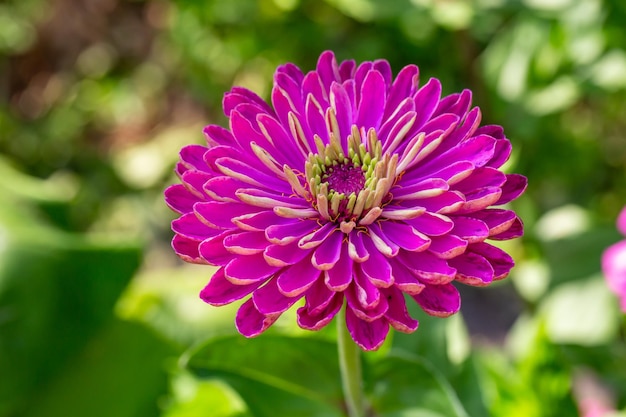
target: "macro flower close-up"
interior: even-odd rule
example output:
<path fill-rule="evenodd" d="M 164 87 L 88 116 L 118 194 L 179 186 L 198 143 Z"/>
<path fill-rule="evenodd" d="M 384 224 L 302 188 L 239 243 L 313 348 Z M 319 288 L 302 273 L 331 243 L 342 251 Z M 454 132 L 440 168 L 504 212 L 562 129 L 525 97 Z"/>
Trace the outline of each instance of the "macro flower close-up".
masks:
<path fill-rule="evenodd" d="M 292 63 L 280 66 L 275 73 L 270 105 L 250 90 L 234 86 L 223 98 L 223 110 L 229 121 L 228 128 L 212 125 L 205 127 L 207 146 L 191 145 L 182 148 L 176 171 L 182 182 L 165 190 L 166 203 L 181 216 L 172 222 L 174 251 L 185 261 L 219 267 L 199 295 L 206 302 L 217 307 L 244 299 L 235 319 L 238 331 L 248 337 L 258 336 L 276 321 L 281 314 L 304 298 L 296 313 L 299 327 L 316 331 L 327 325 L 346 304 L 345 321 L 352 339 L 364 350 L 376 350 L 384 342 L 390 327 L 409 334 L 417 329 L 419 323 L 407 313 L 405 294 L 430 315 L 445 317 L 458 312 L 461 304 L 457 283 L 482 287 L 507 276 L 514 263 L 509 253 L 489 242 L 507 240 L 521 236 L 524 228 L 517 214 L 504 205 L 524 193 L 527 178 L 500 170 L 511 154 L 511 145 L 500 126 L 481 124 L 481 109 L 473 106 L 470 90 L 443 96 L 441 82 L 433 77 L 420 86 L 418 66 L 406 66 L 394 77 L 388 61 L 380 60 L 358 64 L 350 60 L 338 63 L 332 51 L 322 52 L 315 70 L 305 73 Z"/>
<path fill-rule="evenodd" d="M 602 257 L 602 267 L 608 286 L 619 298 L 622 312 L 626 312 L 626 240 L 622 240 L 612 245 L 605 250 Z M 617 229 L 626 237 L 626 207 L 620 213 L 617 220 Z"/>

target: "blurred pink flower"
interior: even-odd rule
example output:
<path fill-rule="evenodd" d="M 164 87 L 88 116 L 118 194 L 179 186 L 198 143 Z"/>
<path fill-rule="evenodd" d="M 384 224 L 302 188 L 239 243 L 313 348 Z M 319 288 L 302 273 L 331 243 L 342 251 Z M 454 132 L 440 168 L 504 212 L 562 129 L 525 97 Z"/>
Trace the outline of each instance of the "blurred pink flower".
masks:
<path fill-rule="evenodd" d="M 486 239 L 507 240 L 522 236 L 523 224 L 514 212 L 501 206 L 518 197 L 526 188 L 526 177 L 499 170 L 511 155 L 511 145 L 500 126 L 480 126 L 482 112 L 471 104 L 470 90 L 442 97 L 440 80 L 433 78 L 420 87 L 418 66 L 408 65 L 394 79 L 389 62 L 382 60 L 357 64 L 353 61 L 337 62 L 332 51 L 321 54 L 316 69 L 305 74 L 293 64 L 281 65 L 275 73 L 270 105 L 250 90 L 236 87 L 226 94 L 222 103 L 229 122 L 229 130 L 212 124 L 204 129 L 208 146 L 192 145 L 182 148 L 176 171 L 182 182 L 165 190 L 166 203 L 181 216 L 171 224 L 175 234 L 171 246 L 185 261 L 210 264 L 220 267 L 199 296 L 210 305 L 224 305 L 247 297 L 236 317 L 237 330 L 248 337 L 258 336 L 284 312 L 304 297 L 304 303 L 297 311 L 299 327 L 316 331 L 329 323 L 346 302 L 346 323 L 353 340 L 364 350 L 374 350 L 384 342 L 390 326 L 402 332 L 414 332 L 419 323 L 407 313 L 404 294 L 408 294 L 428 314 L 445 317 L 458 312 L 461 300 L 453 281 L 481 287 L 508 275 L 514 260 L 503 250 L 488 243 Z"/>
<path fill-rule="evenodd" d="M 621 299 L 621 309 L 626 313 L 626 240 L 622 240 L 606 249 L 602 257 L 602 268 L 604 272 L 608 286 Z M 617 228 L 622 234 L 626 236 L 626 206 L 618 216 L 617 223 Z"/>

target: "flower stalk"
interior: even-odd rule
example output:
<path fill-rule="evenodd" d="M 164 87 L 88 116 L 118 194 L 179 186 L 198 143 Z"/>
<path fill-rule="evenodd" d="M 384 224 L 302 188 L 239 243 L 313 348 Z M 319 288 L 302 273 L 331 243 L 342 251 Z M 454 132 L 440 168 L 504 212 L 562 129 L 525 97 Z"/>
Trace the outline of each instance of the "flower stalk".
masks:
<path fill-rule="evenodd" d="M 365 401 L 363 391 L 360 350 L 357 344 L 353 341 L 345 324 L 345 311 L 346 305 L 338 312 L 337 329 L 337 335 L 339 363 L 340 370 L 344 395 L 349 417 L 365 417 Z"/>

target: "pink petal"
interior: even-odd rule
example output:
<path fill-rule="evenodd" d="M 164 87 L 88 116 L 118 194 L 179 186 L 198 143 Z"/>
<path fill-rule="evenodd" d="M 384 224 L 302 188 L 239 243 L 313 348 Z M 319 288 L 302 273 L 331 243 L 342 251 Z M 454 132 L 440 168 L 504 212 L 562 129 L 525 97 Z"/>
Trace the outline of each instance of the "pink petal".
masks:
<path fill-rule="evenodd" d="M 453 218 L 454 222 L 454 226 L 451 233 L 461 238 L 466 240 L 470 243 L 480 242 L 489 237 L 489 229 L 487 225 L 480 220 L 468 217 L 456 216 Z"/>
<path fill-rule="evenodd" d="M 281 180 L 270 174 L 258 171 L 260 166 L 254 167 L 233 157 L 222 157 L 216 160 L 216 164 L 220 172 L 224 174 L 256 187 L 290 194 L 291 190 L 287 182 Z"/>
<path fill-rule="evenodd" d="M 504 278 L 507 276 L 514 265 L 514 262 L 510 255 L 501 249 L 481 241 L 480 243 L 471 244 L 468 248 L 469 251 L 479 254 L 489 261 L 494 270 L 494 280 L 499 280 Z"/>
<path fill-rule="evenodd" d="M 243 215 L 261 211 L 261 209 L 244 204 L 229 202 L 224 202 L 211 201 L 207 202 L 199 202 L 194 205 L 194 211 L 202 220 L 206 224 L 216 228 L 229 229 L 234 228 L 233 218 Z"/>
<path fill-rule="evenodd" d="M 193 211 L 193 205 L 200 200 L 181 184 L 176 184 L 168 187 L 164 192 L 166 204 L 174 211 L 180 214 L 188 213 Z"/>
<path fill-rule="evenodd" d="M 403 222 L 385 221 L 380 224 L 382 232 L 384 233 L 387 238 L 403 249 L 412 252 L 426 250 L 430 244 L 430 239 L 411 225 Z M 382 258 L 377 262 L 384 262 L 384 258 Z M 369 261 L 373 261 L 371 257 Z M 422 217 L 421 215 L 418 219 Z"/>
<path fill-rule="evenodd" d="M 298 247 L 296 242 L 292 242 L 286 245 L 272 245 L 267 247 L 263 253 L 264 258 L 269 265 L 280 267 L 290 266 L 297 263 L 310 253 L 310 250 L 303 250 Z"/>
<path fill-rule="evenodd" d="M 210 173 L 194 170 L 190 171 L 186 171 L 181 175 L 181 179 L 186 188 L 200 200 L 205 200 L 206 196 L 204 191 L 204 187 L 205 183 L 209 181 L 212 177 Z"/>
<path fill-rule="evenodd" d="M 235 109 L 239 105 L 244 103 L 248 104 L 252 103 L 257 106 L 260 110 L 270 114 L 274 112 L 269 105 L 260 97 L 255 93 L 245 88 L 237 87 L 233 87 L 224 97 L 222 103 L 224 112 L 227 117 L 230 115 L 231 111 Z"/>
<path fill-rule="evenodd" d="M 398 331 L 405 333 L 411 333 L 415 331 L 419 325 L 418 321 L 409 316 L 406 306 L 404 296 L 399 289 L 392 287 L 384 291 L 386 292 L 385 297 L 387 299 L 389 306 L 385 316 L 391 326 Z"/>
<path fill-rule="evenodd" d="M 298 220 L 284 218 L 275 214 L 273 210 L 265 210 L 265 211 L 243 214 L 243 215 L 232 218 L 232 222 L 238 227 L 243 230 L 252 231 L 264 231 L 272 225 L 283 224 L 289 224 L 294 223 Z"/>
<path fill-rule="evenodd" d="M 310 234 L 318 225 L 316 221 L 295 219 L 284 219 L 281 223 L 270 226 L 266 229 L 266 238 L 271 242 L 276 244 L 283 245 L 298 240 L 303 236 Z"/>
<path fill-rule="evenodd" d="M 415 96 L 415 108 L 419 109 L 418 118 L 415 123 L 415 127 L 421 127 L 429 120 L 430 120 L 438 104 L 441 94 L 442 88 L 438 79 L 434 78 L 430 78 L 426 84 L 420 88 Z"/>
<path fill-rule="evenodd" d="M 468 245 L 467 241 L 457 236 L 448 234 L 449 235 L 437 236 L 431 238 L 431 244 L 429 248 L 429 251 L 439 258 L 444 259 L 451 259 L 464 253 Z"/>
<path fill-rule="evenodd" d="M 352 109 L 349 97 L 348 97 L 347 93 L 341 84 L 334 82 L 331 87 L 330 94 L 330 102 L 332 107 L 335 111 L 335 115 L 337 119 L 339 130 L 339 139 L 344 151 L 347 149 L 347 137 L 350 135 L 351 127 L 353 123 Z M 332 126 L 328 126 L 328 118 L 325 113 L 325 118 L 327 125 L 326 129 L 331 132 Z"/>
<path fill-rule="evenodd" d="M 380 288 L 392 286 L 393 280 L 392 270 L 386 257 L 382 255 L 379 251 L 377 251 L 373 244 L 369 240 L 365 242 L 370 255 L 369 259 L 358 265 L 364 277 L 366 277 L 371 283 Z"/>
<path fill-rule="evenodd" d="M 325 224 L 321 227 L 305 236 L 300 239 L 298 243 L 299 247 L 303 249 L 309 249 L 314 248 L 318 246 L 323 242 L 336 230 L 337 226 L 333 223 L 330 222 Z"/>
<path fill-rule="evenodd" d="M 365 234 L 359 231 L 354 231 L 349 234 L 348 251 L 350 258 L 356 262 L 363 262 L 369 258 L 369 252 L 365 249 L 364 240 Z"/>
<path fill-rule="evenodd" d="M 180 158 L 182 163 L 187 169 L 192 170 L 197 170 L 204 171 L 208 169 L 208 168 L 204 160 L 204 154 L 208 149 L 207 147 L 199 145 L 187 145 L 180 150 Z"/>
<path fill-rule="evenodd" d="M 273 315 L 267 316 L 260 313 L 256 308 L 252 300 L 253 299 L 248 299 L 238 310 L 235 321 L 237 329 L 241 334 L 247 337 L 255 337 L 259 335 L 268 328 L 278 319 L 279 315 Z"/>
<path fill-rule="evenodd" d="M 422 283 L 436 285 L 444 284 L 453 280 L 457 270 L 449 266 L 447 261 L 439 258 L 428 252 L 415 252 L 409 253 L 403 252 L 398 256 L 398 260 L 414 274 Z"/>
<path fill-rule="evenodd" d="M 405 184 L 392 188 L 391 192 L 392 192 L 394 200 L 399 200 L 418 199 L 440 195 L 449 189 L 449 185 L 445 180 L 438 178 L 428 178 L 412 184 Z"/>
<path fill-rule="evenodd" d="M 374 223 L 369 226 L 370 238 L 376 249 L 386 256 L 391 257 L 395 256 L 400 252 L 400 247 L 389 239 L 381 229 L 377 223 Z M 371 247 L 366 246 L 367 251 L 372 251 Z"/>
<path fill-rule="evenodd" d="M 411 295 L 415 295 L 421 292 L 425 287 L 425 285 L 421 283 L 413 273 L 400 262 L 395 259 L 391 259 L 391 263 L 393 270 L 394 282 L 394 286 L 403 292 Z"/>
<path fill-rule="evenodd" d="M 309 256 L 292 266 L 285 269 L 277 278 L 278 289 L 284 295 L 290 297 L 295 297 L 302 294 L 310 288 L 321 276 L 321 272 L 311 264 L 311 257 Z"/>
<path fill-rule="evenodd" d="M 322 84 L 328 92 L 333 81 L 339 82 L 341 81 L 340 77 L 339 70 L 336 59 L 333 52 L 329 51 L 324 51 L 320 56 L 317 64 L 316 71 L 319 76 Z"/>
<path fill-rule="evenodd" d="M 386 298 L 381 296 L 378 303 L 370 308 L 364 308 L 357 299 L 358 295 L 355 294 L 354 287 L 352 287 L 344 292 L 347 302 L 348 308 L 352 310 L 355 315 L 362 320 L 370 322 L 380 319 L 385 315 L 389 307 L 388 303 Z"/>
<path fill-rule="evenodd" d="M 448 217 L 444 215 L 434 214 L 434 213 L 427 212 L 414 219 L 405 221 L 420 232 L 432 237 L 444 235 L 452 230 L 454 226 L 454 222 Z"/>
<path fill-rule="evenodd" d="M 525 191 L 528 182 L 526 177 L 518 174 L 506 174 L 507 179 L 506 182 L 502 187 L 502 194 L 498 200 L 495 204 L 499 205 L 507 203 L 515 199 L 521 195 Z"/>
<path fill-rule="evenodd" d="M 227 230 L 215 236 L 204 240 L 198 247 L 199 253 L 209 264 L 217 266 L 224 266 L 234 259 L 237 255 L 234 254 L 226 250 L 223 243 L 225 237 L 235 232 L 232 230 Z"/>
<path fill-rule="evenodd" d="M 490 235 L 490 239 L 497 240 L 508 240 L 523 236 L 524 232 L 523 224 L 521 220 L 517 216 L 514 220 L 512 225 L 506 230 L 493 235 Z"/>
<path fill-rule="evenodd" d="M 263 252 L 270 244 L 266 239 L 263 232 L 241 232 L 227 236 L 224 240 L 224 246 L 229 252 L 242 255 L 251 255 Z"/>
<path fill-rule="evenodd" d="M 239 200 L 236 196 L 236 192 L 241 188 L 247 187 L 249 185 L 230 177 L 224 176 L 217 176 L 219 177 L 214 177 L 204 182 L 203 187 L 204 193 L 214 200 L 226 202 L 238 202 Z"/>
<path fill-rule="evenodd" d="M 245 285 L 235 285 L 225 278 L 223 266 L 217 270 L 211 278 L 209 282 L 200 293 L 200 298 L 207 303 L 214 306 L 220 306 L 228 304 L 241 299 L 256 290 L 261 284 L 261 282 Z"/>
<path fill-rule="evenodd" d="M 486 224 L 489 230 L 489 235 L 492 236 L 503 232 L 509 229 L 515 221 L 517 216 L 512 210 L 496 209 L 486 209 L 471 214 L 471 217 L 476 218 Z"/>
<path fill-rule="evenodd" d="M 222 233 L 222 230 L 209 227 L 199 220 L 194 213 L 186 213 L 179 218 L 172 221 L 171 226 L 172 230 L 177 234 L 196 241 L 199 242 L 205 239 L 216 235 Z"/>
<path fill-rule="evenodd" d="M 297 321 L 299 326 L 304 329 L 317 331 L 326 326 L 334 317 L 339 311 L 343 305 L 343 296 L 340 294 L 335 294 L 330 303 L 322 310 L 314 313 L 310 312 L 306 306 L 299 308 L 297 312 Z M 339 324 L 336 325 L 343 325 L 343 323 Z"/>
<path fill-rule="evenodd" d="M 478 189 L 469 193 L 465 194 L 466 201 L 458 211 L 460 213 L 472 213 L 481 210 L 495 204 L 499 204 L 498 201 L 501 197 L 502 191 L 499 187 L 486 187 L 484 188 Z"/>
<path fill-rule="evenodd" d="M 253 293 L 252 299 L 257 309 L 261 314 L 270 315 L 280 314 L 287 310 L 301 299 L 302 295 L 293 297 L 287 297 L 280 292 L 278 288 L 276 279 L 271 279 L 264 285 Z"/>
<path fill-rule="evenodd" d="M 228 280 L 236 284 L 244 285 L 266 280 L 267 278 L 271 276 L 279 270 L 279 268 L 267 264 L 262 254 L 254 254 L 256 255 L 244 256 L 239 256 L 231 260 L 225 267 L 225 275 Z"/>
<path fill-rule="evenodd" d="M 369 323 L 360 319 L 348 308 L 346 311 L 346 325 L 352 338 L 362 349 L 367 351 L 376 350 L 382 345 L 389 331 L 389 325 L 385 319 L 379 319 Z M 339 323 L 336 325 L 344 325 Z"/>
<path fill-rule="evenodd" d="M 404 99 L 412 96 L 416 89 L 419 81 L 419 70 L 417 66 L 413 65 L 407 65 L 398 74 L 389 91 L 388 98 L 384 114 L 384 119 L 389 118 Z"/>
<path fill-rule="evenodd" d="M 477 189 L 487 187 L 501 187 L 507 180 L 505 174 L 493 168 L 486 167 L 475 168 L 470 176 L 461 181 L 454 186 L 454 189 L 460 191 L 465 194 Z"/>
<path fill-rule="evenodd" d="M 198 240 L 188 238 L 177 234 L 172 239 L 171 245 L 175 253 L 183 260 L 187 262 L 201 264 L 205 264 L 208 262 L 200 256 L 198 248 L 199 244 Z"/>
<path fill-rule="evenodd" d="M 346 245 L 341 245 L 341 254 L 337 263 L 331 269 L 324 271 L 324 281 L 327 287 L 331 290 L 339 292 L 346 290 L 346 289 L 352 281 L 353 277 L 353 260 L 348 255 L 348 249 Z"/>
<path fill-rule="evenodd" d="M 447 317 L 459 311 L 461 302 L 460 296 L 457 289 L 452 284 L 448 283 L 447 284 L 437 285 L 427 285 L 423 291 L 417 295 L 412 296 L 424 311 L 430 315 L 440 317 Z"/>
<path fill-rule="evenodd" d="M 306 302 L 305 306 L 309 314 L 316 315 L 323 311 L 331 302 L 337 294 L 337 292 L 331 290 L 321 281 L 316 281 L 306 293 L 305 296 Z"/>
<path fill-rule="evenodd" d="M 377 71 L 370 71 L 365 78 L 361 89 L 360 100 L 358 106 L 358 113 L 356 119 L 357 126 L 363 128 L 367 132 L 370 128 L 379 129 L 386 100 L 386 85 L 383 76 Z"/>
<path fill-rule="evenodd" d="M 361 271 L 358 267 L 354 269 L 354 285 L 348 289 L 349 293 L 351 289 L 355 297 L 354 301 L 359 304 L 354 304 L 353 307 L 357 308 L 361 308 L 366 310 L 375 308 L 381 301 L 381 296 L 380 291 Z"/>
<path fill-rule="evenodd" d="M 343 239 L 345 235 L 339 230 L 336 230 L 329 235 L 315 251 L 312 257 L 312 262 L 315 267 L 320 270 L 327 270 L 333 268 L 340 258 Z"/>
<path fill-rule="evenodd" d="M 230 131 L 221 126 L 215 125 L 208 125 L 202 130 L 205 136 L 209 145 L 212 146 L 232 146 L 235 144 L 235 140 Z"/>
<path fill-rule="evenodd" d="M 449 265 L 457 269 L 456 281 L 469 285 L 476 286 L 484 286 L 489 284 L 493 281 L 494 275 L 494 270 L 489 262 L 483 257 L 475 253 L 469 252 L 457 257 L 449 260 Z"/>

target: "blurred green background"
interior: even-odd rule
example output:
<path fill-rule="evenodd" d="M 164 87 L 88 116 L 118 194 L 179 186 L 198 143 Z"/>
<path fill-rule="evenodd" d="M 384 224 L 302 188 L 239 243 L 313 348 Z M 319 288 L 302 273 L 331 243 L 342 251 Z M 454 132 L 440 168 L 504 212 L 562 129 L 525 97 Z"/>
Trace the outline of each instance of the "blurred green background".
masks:
<path fill-rule="evenodd" d="M 251 341 L 233 335 L 235 305 L 218 309 L 203 304 L 196 295 L 212 273 L 210 268 L 182 264 L 169 248 L 169 221 L 175 217 L 162 202 L 162 189 L 177 181 L 172 170 L 182 145 L 203 142 L 202 126 L 227 123 L 220 107 L 222 96 L 232 85 L 244 85 L 267 99 L 275 66 L 292 61 L 308 72 L 324 49 L 333 49 L 339 59 L 388 59 L 396 73 L 409 62 L 419 65 L 423 82 L 432 76 L 441 79 L 446 94 L 470 88 L 487 124 L 503 124 L 515 150 L 507 169 L 529 177 L 528 192 L 513 205 L 527 225 L 525 238 L 505 245 L 518 263 L 510 279 L 486 289 L 463 288 L 463 314 L 447 320 L 428 318 L 416 311 L 422 326 L 413 336 L 394 335 L 379 352 L 366 355 L 366 387 L 381 416 L 575 416 L 587 399 L 607 408 L 626 409 L 625 321 L 599 270 L 602 250 L 620 238 L 613 224 L 626 199 L 626 1 L 615 0 L 3 0 L 0 9 L 0 417 L 99 416 L 341 416 L 332 328 L 315 334 L 298 331 L 293 316 L 280 320 L 268 335 Z M 325 373 L 315 367 L 292 373 L 304 364 L 317 363 Z M 401 358 L 388 359 L 388 352 L 402 352 Z"/>

